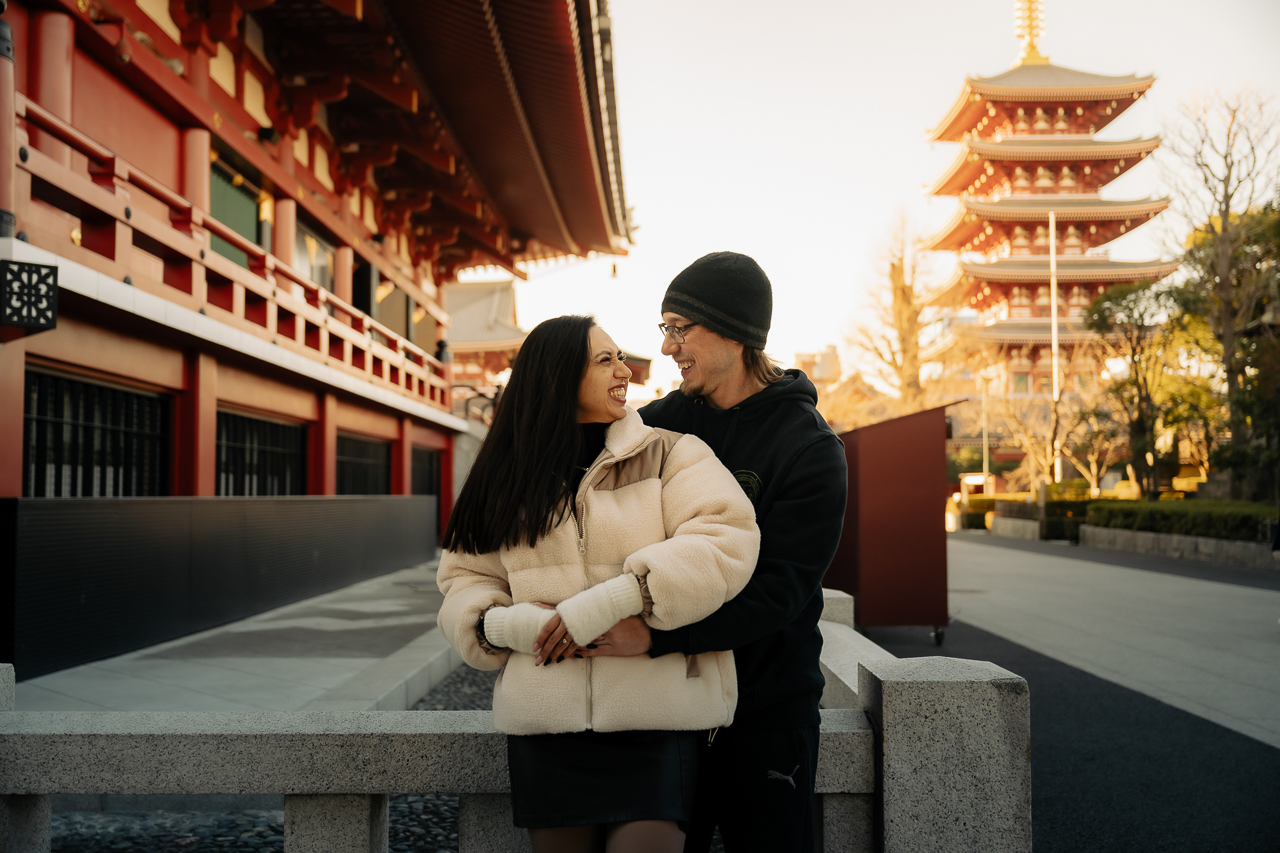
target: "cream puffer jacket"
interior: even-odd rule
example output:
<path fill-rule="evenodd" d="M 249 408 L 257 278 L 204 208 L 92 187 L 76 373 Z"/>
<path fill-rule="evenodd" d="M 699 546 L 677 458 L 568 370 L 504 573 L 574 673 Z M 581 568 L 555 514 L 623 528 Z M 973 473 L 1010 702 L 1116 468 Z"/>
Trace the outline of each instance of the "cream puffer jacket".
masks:
<path fill-rule="evenodd" d="M 503 668 L 495 687 L 493 717 L 495 729 L 512 735 L 637 729 L 692 730 L 731 724 L 738 694 L 732 652 L 570 659 L 548 666 L 535 666 L 533 654 L 507 649 L 486 653 L 476 635 L 477 620 L 490 607 L 542 601 L 556 606 L 597 585 L 635 587 L 633 575 L 645 578 L 653 610 L 643 618 L 654 629 L 671 629 L 703 619 L 744 588 L 757 560 L 759 541 L 753 507 L 734 478 L 699 438 L 646 427 L 630 406 L 625 417 L 608 427 L 604 450 L 588 470 L 577 493 L 577 510 L 532 547 L 525 544 L 484 555 L 444 552 L 437 577 L 445 599 L 438 616 L 439 627 L 469 665 L 481 669 Z M 594 637 L 574 638 L 588 644 Z"/>

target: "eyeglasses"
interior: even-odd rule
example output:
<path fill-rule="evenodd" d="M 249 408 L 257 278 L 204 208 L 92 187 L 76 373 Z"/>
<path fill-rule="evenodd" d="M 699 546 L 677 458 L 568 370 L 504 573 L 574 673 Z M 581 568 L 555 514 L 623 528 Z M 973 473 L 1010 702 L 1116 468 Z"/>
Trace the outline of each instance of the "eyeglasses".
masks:
<path fill-rule="evenodd" d="M 681 326 L 669 325 L 662 323 L 658 323 L 658 328 L 664 337 L 670 335 L 676 343 L 684 343 L 687 330 L 701 324 L 695 322 Z"/>

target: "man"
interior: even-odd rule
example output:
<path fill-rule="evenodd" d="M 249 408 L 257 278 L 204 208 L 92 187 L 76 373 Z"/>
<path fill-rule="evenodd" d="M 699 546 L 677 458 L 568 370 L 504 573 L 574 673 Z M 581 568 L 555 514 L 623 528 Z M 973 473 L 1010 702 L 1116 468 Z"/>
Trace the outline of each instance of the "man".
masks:
<path fill-rule="evenodd" d="M 816 628 L 824 604 L 820 583 L 840 539 L 848 482 L 843 445 L 816 409 L 817 391 L 800 370 L 780 371 L 764 353 L 772 312 L 772 289 L 765 272 L 749 256 L 721 251 L 698 259 L 672 281 L 662 301 L 663 354 L 673 357 L 684 379 L 680 390 L 641 409 L 646 424 L 702 437 L 735 476 L 755 506 L 762 539 L 756 571 L 745 589 L 713 615 L 691 626 L 670 632 L 652 631 L 634 616 L 615 626 L 589 655 L 688 654 L 733 649 L 738 677 L 739 699 L 733 726 L 709 733 L 702 750 L 694 818 L 687 836 L 686 851 L 707 851 L 717 824 L 728 851 L 813 851 L 813 795 L 818 747 L 819 702 L 824 682 L 818 666 L 822 640 Z"/>

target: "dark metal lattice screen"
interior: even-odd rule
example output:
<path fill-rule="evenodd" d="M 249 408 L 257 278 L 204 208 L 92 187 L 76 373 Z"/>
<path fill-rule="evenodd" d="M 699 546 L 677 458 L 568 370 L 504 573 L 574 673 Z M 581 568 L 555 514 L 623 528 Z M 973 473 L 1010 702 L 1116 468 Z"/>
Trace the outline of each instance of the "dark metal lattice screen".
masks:
<path fill-rule="evenodd" d="M 416 447 L 412 451 L 412 494 L 419 495 L 440 495 L 441 455 L 440 451 Z"/>
<path fill-rule="evenodd" d="M 306 493 L 306 427 L 283 424 L 219 411 L 217 417 L 217 496 L 278 496 L 301 495 Z"/>
<path fill-rule="evenodd" d="M 27 497 L 118 497 L 163 496 L 169 494 L 169 400 L 29 370 L 26 375 L 23 464 L 23 494 Z"/>
<path fill-rule="evenodd" d="M 336 456 L 336 481 L 337 495 L 357 495 L 390 494 L 390 474 L 391 444 L 384 442 L 339 435 L 337 439 Z"/>
<path fill-rule="evenodd" d="M 55 266 L 4 260 L 0 260 L 0 325 L 26 327 L 39 332 L 55 328 L 57 323 L 58 270 Z"/>

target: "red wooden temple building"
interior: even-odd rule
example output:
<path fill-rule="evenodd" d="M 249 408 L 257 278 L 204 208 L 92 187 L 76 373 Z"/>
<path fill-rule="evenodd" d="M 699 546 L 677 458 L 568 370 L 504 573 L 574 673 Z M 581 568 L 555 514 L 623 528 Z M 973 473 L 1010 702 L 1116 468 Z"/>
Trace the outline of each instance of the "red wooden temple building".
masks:
<path fill-rule="evenodd" d="M 15 0 L 0 18 L 0 259 L 4 272 L 0 321 L 0 602 L 0 660 L 18 662 L 20 678 L 190 631 L 429 557 L 452 503 L 452 440 L 467 424 L 454 414 L 446 293 L 461 269 L 495 265 L 522 279 L 526 260 L 625 251 L 630 235 L 622 177 L 606 0 L 546 4 L 524 0 Z"/>
<path fill-rule="evenodd" d="M 921 356 L 936 360 L 949 350 L 993 366 L 990 392 L 1001 395 L 1048 395 L 1051 387 L 1050 212 L 1055 213 L 1060 361 L 1064 368 L 1064 393 L 1081 377 L 1096 373 L 1099 366 L 1072 359 L 1075 348 L 1093 337 L 1082 324 L 1082 312 L 1099 293 L 1115 283 L 1160 279 L 1176 270 L 1178 263 L 1112 261 L 1102 246 L 1153 218 L 1169 205 L 1168 199 L 1113 200 L 1101 197 L 1102 188 L 1140 163 L 1159 146 L 1159 138 L 1104 141 L 1095 137 L 1152 86 L 1155 77 L 1097 75 L 1054 65 L 1035 48 L 1039 27 L 1039 3 L 1022 0 L 1024 52 L 1012 69 L 996 76 L 969 78 L 950 111 L 930 133 L 930 140 L 960 143 L 954 160 L 928 192 L 958 197 L 959 205 L 951 220 L 924 243 L 926 249 L 958 252 L 959 262 L 953 277 L 927 297 L 929 304 L 976 316 L 976 322 L 954 322 L 950 333 Z"/>

